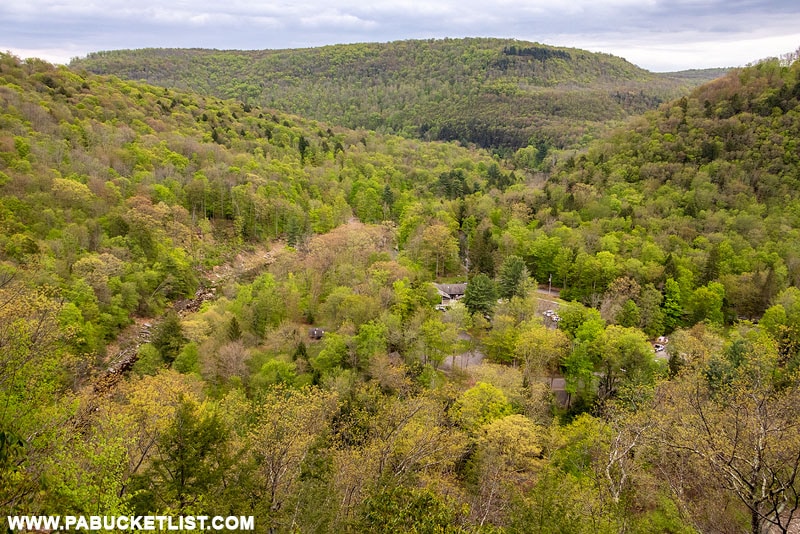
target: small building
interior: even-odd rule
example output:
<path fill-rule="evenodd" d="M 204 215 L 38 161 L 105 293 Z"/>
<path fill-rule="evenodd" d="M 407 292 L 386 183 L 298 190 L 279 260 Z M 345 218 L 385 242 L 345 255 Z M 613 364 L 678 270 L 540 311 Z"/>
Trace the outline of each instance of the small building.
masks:
<path fill-rule="evenodd" d="M 440 284 L 434 283 L 435 288 L 441 297 L 441 306 L 448 306 L 453 302 L 460 300 L 464 296 L 467 284 L 468 283 L 448 284 Z"/>
<path fill-rule="evenodd" d="M 309 331 L 309 336 L 311 339 L 318 340 L 322 338 L 324 334 L 325 333 L 323 329 L 319 328 L 311 328 Z"/>

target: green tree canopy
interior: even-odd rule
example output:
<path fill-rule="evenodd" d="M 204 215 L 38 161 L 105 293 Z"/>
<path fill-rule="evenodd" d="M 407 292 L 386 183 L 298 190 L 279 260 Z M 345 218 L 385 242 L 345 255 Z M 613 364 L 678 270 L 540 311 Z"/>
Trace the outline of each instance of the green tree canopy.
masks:
<path fill-rule="evenodd" d="M 490 314 L 494 308 L 497 298 L 496 287 L 493 281 L 485 273 L 481 273 L 469 279 L 463 300 L 464 304 L 471 314 L 481 313 L 482 314 Z"/>

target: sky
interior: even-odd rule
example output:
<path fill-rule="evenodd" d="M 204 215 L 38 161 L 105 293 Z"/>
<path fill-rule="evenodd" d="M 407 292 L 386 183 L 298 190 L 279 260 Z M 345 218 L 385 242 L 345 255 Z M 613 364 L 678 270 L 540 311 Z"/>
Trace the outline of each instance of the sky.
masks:
<path fill-rule="evenodd" d="M 734 67 L 796 51 L 800 46 L 800 3 L 796 0 L 401 0 L 165 0 L 4 0 L 0 1 L 0 51 L 8 51 L 22 58 L 36 57 L 60 64 L 94 51 L 130 48 L 171 47 L 229 49 L 274 49 L 311 47 L 332 44 L 452 37 L 503 37 L 614 54 L 654 72 L 716 67 Z"/>

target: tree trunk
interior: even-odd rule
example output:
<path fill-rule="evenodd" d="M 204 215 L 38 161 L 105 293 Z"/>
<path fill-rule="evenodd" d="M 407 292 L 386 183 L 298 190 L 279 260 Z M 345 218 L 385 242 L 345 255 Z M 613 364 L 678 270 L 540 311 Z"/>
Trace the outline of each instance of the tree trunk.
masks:
<path fill-rule="evenodd" d="M 751 534 L 762 534 L 760 526 L 761 519 L 756 506 L 751 507 Z"/>

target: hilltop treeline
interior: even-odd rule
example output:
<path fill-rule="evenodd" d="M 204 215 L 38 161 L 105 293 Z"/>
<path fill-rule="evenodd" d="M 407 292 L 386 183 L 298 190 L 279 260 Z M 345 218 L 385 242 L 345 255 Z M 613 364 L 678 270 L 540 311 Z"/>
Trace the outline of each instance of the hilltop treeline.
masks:
<path fill-rule="evenodd" d="M 666 99 L 682 95 L 701 80 L 649 73 L 617 57 L 510 40 L 490 39 L 446 39 L 328 46 L 319 48 L 292 50 L 237 51 L 158 49 L 97 52 L 72 62 L 73 67 L 130 79 L 253 103 L 352 128 L 362 128 L 429 140 L 455 140 L 505 152 L 539 142 L 553 148 L 571 146 L 599 133 L 607 121 L 615 121 L 657 106 Z M 706 81 L 720 73 L 708 72 Z"/>
<path fill-rule="evenodd" d="M 538 60 L 543 62 L 552 58 L 557 58 L 569 60 L 572 56 L 566 51 L 546 47 L 536 46 L 529 47 L 512 45 L 503 48 L 503 53 L 507 55 L 517 56 L 531 56 Z"/>

